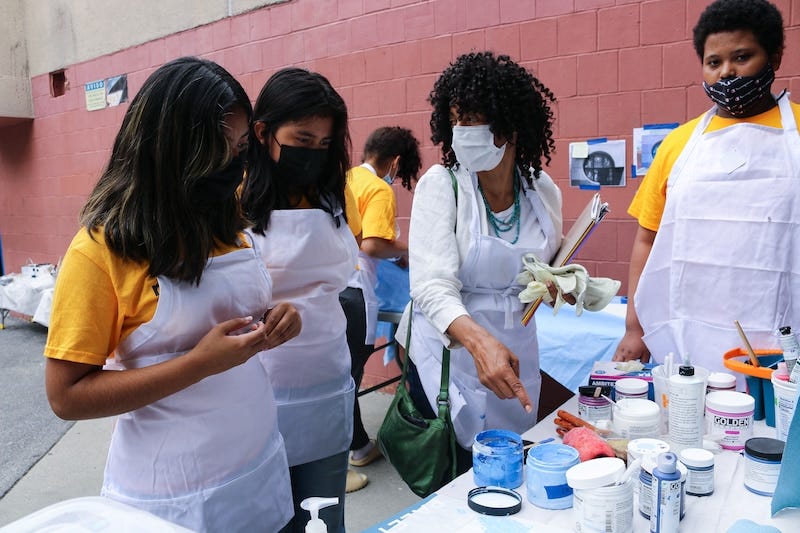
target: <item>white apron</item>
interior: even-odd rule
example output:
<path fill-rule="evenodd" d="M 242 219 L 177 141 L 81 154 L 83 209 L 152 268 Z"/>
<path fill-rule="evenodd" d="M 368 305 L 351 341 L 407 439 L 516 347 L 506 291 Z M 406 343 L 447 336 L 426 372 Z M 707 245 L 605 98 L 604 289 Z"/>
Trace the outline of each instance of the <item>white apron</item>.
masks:
<path fill-rule="evenodd" d="M 345 287 L 356 262 L 357 244 L 340 210 L 336 216 L 339 226 L 330 214 L 320 209 L 290 209 L 272 211 L 268 230 L 264 236 L 254 235 L 255 245 L 266 264 L 274 283 L 273 302 L 290 302 L 298 309 L 302 320 L 302 331 L 297 337 L 259 356 L 271 379 L 278 407 L 279 427 L 285 441 L 289 465 L 294 466 L 324 458 L 350 449 L 353 422 L 354 384 L 350 374 L 351 361 L 346 336 L 346 317 L 337 296 Z"/>
<path fill-rule="evenodd" d="M 366 331 L 365 344 L 369 345 L 375 343 L 377 324 L 378 320 L 379 304 L 375 289 L 377 282 L 377 259 L 373 258 L 362 251 L 358 250 L 358 269 L 353 272 L 348 283 L 348 287 L 358 288 L 362 290 L 365 307 L 366 325 Z"/>
<path fill-rule="evenodd" d="M 723 370 L 723 353 L 742 344 L 733 320 L 740 322 L 754 348 L 774 348 L 778 346 L 775 330 L 782 325 L 798 327 L 800 284 L 800 174 L 800 139 L 788 95 L 778 99 L 783 129 L 743 123 L 703 134 L 714 113 L 713 109 L 702 118 L 668 177 L 666 202 L 661 224 L 635 293 L 635 307 L 645 333 L 644 340 L 655 359 L 660 362 L 671 351 L 681 360 L 687 353 L 693 363 L 714 371 Z"/>
<path fill-rule="evenodd" d="M 517 398 L 502 400 L 480 383 L 473 358 L 465 348 L 451 349 L 450 368 L 450 382 L 451 416 L 458 441 L 465 449 L 470 447 L 476 434 L 486 429 L 508 429 L 521 434 L 535 424 L 541 381 L 536 330 L 534 321 L 527 328 L 520 323 L 523 307 L 517 296 L 522 287 L 513 283 L 522 268 L 522 256 L 527 252 L 549 261 L 558 248 L 558 239 L 550 217 L 540 197 L 535 191 L 525 188 L 524 193 L 538 219 L 545 237 L 544 245 L 537 249 L 525 248 L 514 245 L 498 237 L 482 234 L 481 217 L 484 207 L 479 195 L 467 195 L 463 189 L 459 190 L 459 201 L 474 201 L 470 223 L 471 245 L 459 272 L 459 278 L 463 284 L 461 293 L 464 305 L 472 318 L 484 327 L 518 357 L 520 362 L 520 378 L 533 403 L 533 411 L 527 414 Z M 415 306 L 412 327 L 411 356 L 418 368 L 421 382 L 431 405 L 435 407 L 440 385 L 442 345 L 440 335 Z M 473 190 L 477 191 L 477 176 L 472 173 Z"/>
<path fill-rule="evenodd" d="M 270 381 L 256 356 L 227 371 L 209 377 L 150 405 L 119 416 L 111 441 L 102 492 L 106 496 L 142 509 L 196 531 L 275 531 L 284 526 L 294 514 L 288 468 L 282 439 L 277 426 L 277 414 Z M 237 317 L 248 316 L 261 317 L 269 306 L 271 291 L 270 277 L 252 248 L 238 250 L 210 259 L 199 285 L 159 277 L 159 299 L 153 319 L 133 331 L 116 349 L 115 366 L 129 369 L 144 367 L 175 358 L 190 350 L 218 323 Z"/>

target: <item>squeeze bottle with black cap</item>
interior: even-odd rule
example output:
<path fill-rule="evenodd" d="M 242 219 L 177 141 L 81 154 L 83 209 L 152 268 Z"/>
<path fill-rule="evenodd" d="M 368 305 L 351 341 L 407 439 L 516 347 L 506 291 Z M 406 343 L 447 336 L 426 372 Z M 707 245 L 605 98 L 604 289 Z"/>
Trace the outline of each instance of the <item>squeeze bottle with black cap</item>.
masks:
<path fill-rule="evenodd" d="M 681 475 L 677 468 L 677 456 L 672 452 L 659 453 L 657 465 L 652 471 L 652 501 L 650 523 L 650 533 L 677 533 L 679 529 L 681 492 Z"/>
<path fill-rule="evenodd" d="M 695 368 L 687 362 L 680 366 L 678 374 L 669 377 L 669 402 L 668 406 L 669 428 L 669 440 L 672 445 L 671 450 L 676 452 L 686 448 L 702 448 L 704 429 L 703 421 L 705 402 L 705 387 L 704 380 L 695 374 Z"/>
<path fill-rule="evenodd" d="M 792 333 L 790 326 L 783 326 L 778 329 L 780 334 L 779 339 L 780 344 L 783 351 L 783 358 L 786 363 L 788 372 L 791 375 L 796 364 L 798 357 L 800 354 L 800 346 L 794 333 Z"/>

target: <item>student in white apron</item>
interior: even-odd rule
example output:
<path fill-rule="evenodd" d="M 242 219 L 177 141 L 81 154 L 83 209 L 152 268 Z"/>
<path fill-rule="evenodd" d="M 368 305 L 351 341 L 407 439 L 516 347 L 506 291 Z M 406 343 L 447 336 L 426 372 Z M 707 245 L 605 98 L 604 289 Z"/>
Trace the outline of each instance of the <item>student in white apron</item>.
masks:
<path fill-rule="evenodd" d="M 798 132 L 800 106 L 790 101 L 788 93 L 773 94 L 770 89 L 783 55 L 783 24 L 780 12 L 765 0 L 717 0 L 703 12 L 694 31 L 694 47 L 701 60 L 704 88 L 715 105 L 710 111 L 676 129 L 663 142 L 628 211 L 640 222 L 631 257 L 629 291 L 636 291 L 628 306 L 626 333 L 615 354 L 615 360 L 643 359 L 661 361 L 670 351 L 712 371 L 723 370 L 723 353 L 743 344 L 733 322 L 738 319 L 754 348 L 778 348 L 776 329 L 781 326 L 800 327 L 800 266 L 795 259 L 800 251 L 800 136 Z"/>
<path fill-rule="evenodd" d="M 58 275 L 47 344 L 46 389 L 53 411 L 62 418 L 75 420 L 118 415 L 108 454 L 102 495 L 150 512 L 195 531 L 275 531 L 287 524 L 293 514 L 287 459 L 277 424 L 277 411 L 269 379 L 256 355 L 298 335 L 301 324 L 298 312 L 287 302 L 271 306 L 272 280 L 242 231 L 246 226 L 235 191 L 242 180 L 243 168 L 238 154 L 246 147 L 251 106 L 242 86 L 213 61 L 182 57 L 159 68 L 146 80 L 125 114 L 108 165 L 81 212 L 81 228 L 67 251 Z"/>
<path fill-rule="evenodd" d="M 273 301 L 291 301 L 299 311 L 304 325 L 301 335 L 277 349 L 265 353 L 261 360 L 271 379 L 278 407 L 278 423 L 286 445 L 296 515 L 286 530 L 302 533 L 310 515 L 299 507 L 303 499 L 312 496 L 340 498 L 338 505 L 323 508 L 319 514 L 331 532 L 344 531 L 344 500 L 349 448 L 352 434 L 354 384 L 350 374 L 350 357 L 346 337 L 346 319 L 338 298 L 357 262 L 357 245 L 354 236 L 360 234 L 360 220 L 353 200 L 345 201 L 345 177 L 349 164 L 350 146 L 345 103 L 324 76 L 303 69 L 289 68 L 276 72 L 264 85 L 256 102 L 248 155 L 248 170 L 242 197 L 244 211 L 252 222 L 255 245 L 274 281 Z M 359 221 L 351 230 L 347 221 Z"/>
<path fill-rule="evenodd" d="M 396 179 L 409 191 L 421 168 L 419 143 L 410 130 L 395 126 L 378 128 L 369 135 L 364 146 L 364 162 L 360 165 L 349 170 L 347 178 L 347 186 L 353 193 L 361 220 L 361 238 L 357 269 L 352 273 L 347 289 L 340 294 L 340 301 L 347 317 L 348 344 L 350 348 L 352 366 L 351 371 L 357 391 L 363 377 L 365 364 L 374 350 L 379 303 L 376 294 L 378 262 L 382 259 L 392 259 L 400 266 L 407 267 L 407 244 L 399 239 L 399 230 L 396 219 L 397 209 L 392 183 Z M 351 466 L 366 466 L 381 456 L 374 439 L 370 439 L 362 423 L 358 399 L 356 396 L 354 411 L 354 426 L 350 460 Z M 348 472 L 348 492 L 361 488 L 368 482 L 365 474 L 352 475 Z"/>
<path fill-rule="evenodd" d="M 415 365 L 429 406 L 434 406 L 439 387 L 443 344 L 451 348 L 450 371 L 451 414 L 460 448 L 459 471 L 471 467 L 469 449 L 476 433 L 489 428 L 503 428 L 521 433 L 535 425 L 541 380 L 535 324 L 525 327 L 520 323 L 523 307 L 516 296 L 522 288 L 514 283 L 526 252 L 550 262 L 562 239 L 561 193 L 542 167 L 543 159 L 549 162 L 553 147 L 551 103 L 555 100 L 553 93 L 527 71 L 506 57 L 486 52 L 462 55 L 437 79 L 430 97 L 433 108 L 431 120 L 433 142 L 442 145 L 444 166 L 435 164 L 420 180 L 415 190 L 410 223 L 409 254 L 411 295 L 414 301 L 410 355 Z M 404 342 L 406 317 L 396 336 Z"/>

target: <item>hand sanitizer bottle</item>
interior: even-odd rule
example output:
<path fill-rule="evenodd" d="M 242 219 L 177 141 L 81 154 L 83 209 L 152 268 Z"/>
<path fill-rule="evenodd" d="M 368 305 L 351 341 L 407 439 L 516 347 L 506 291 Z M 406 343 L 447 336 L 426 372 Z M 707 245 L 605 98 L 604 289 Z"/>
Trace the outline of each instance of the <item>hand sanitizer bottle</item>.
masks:
<path fill-rule="evenodd" d="M 327 533 L 328 531 L 325 522 L 318 517 L 319 509 L 338 504 L 339 500 L 338 497 L 329 498 L 313 497 L 304 499 L 301 503 L 301 508 L 310 512 L 311 518 L 307 523 L 305 527 L 305 533 Z"/>

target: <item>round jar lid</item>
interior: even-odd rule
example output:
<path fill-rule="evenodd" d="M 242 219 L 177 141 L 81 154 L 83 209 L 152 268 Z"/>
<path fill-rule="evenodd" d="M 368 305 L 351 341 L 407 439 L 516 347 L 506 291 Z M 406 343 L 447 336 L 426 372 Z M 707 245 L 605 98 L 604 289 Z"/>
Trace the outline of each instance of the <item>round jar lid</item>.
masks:
<path fill-rule="evenodd" d="M 783 455 L 785 444 L 782 440 L 762 437 L 749 438 L 745 443 L 745 453 L 754 457 L 770 461 L 781 461 Z"/>
<path fill-rule="evenodd" d="M 604 457 L 589 460 L 578 464 L 570 468 L 566 473 L 567 484 L 574 489 L 591 489 L 611 485 L 620 480 L 625 470 L 625 464 L 621 459 L 617 458 Z"/>
<path fill-rule="evenodd" d="M 712 452 L 701 448 L 687 448 L 679 452 L 680 461 L 687 466 L 690 467 L 700 468 L 712 466 L 714 465 L 714 456 Z"/>
<path fill-rule="evenodd" d="M 755 401 L 753 397 L 743 392 L 723 391 L 710 392 L 706 396 L 706 407 L 722 412 L 735 413 L 746 413 L 753 410 L 755 406 Z"/>
<path fill-rule="evenodd" d="M 668 443 L 662 440 L 653 438 L 638 438 L 629 441 L 627 448 L 629 456 L 633 459 L 641 458 L 645 455 L 656 455 L 669 451 L 670 447 Z"/>
<path fill-rule="evenodd" d="M 707 379 L 707 386 L 711 387 L 720 388 L 728 388 L 735 387 L 736 379 L 734 375 L 728 373 L 722 372 L 714 372 L 710 373 Z"/>
<path fill-rule="evenodd" d="M 646 394 L 648 391 L 648 383 L 644 380 L 637 378 L 624 378 L 617 380 L 615 385 L 615 389 L 617 393 L 627 394 L 631 395 L 638 394 Z"/>
<path fill-rule="evenodd" d="M 629 419 L 649 419 L 660 416 L 660 411 L 658 405 L 653 401 L 645 399 L 631 398 L 626 398 L 617 401 L 613 408 L 613 417 L 620 416 Z"/>

